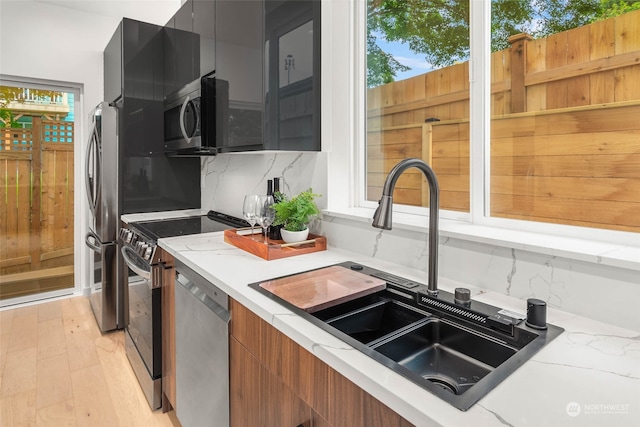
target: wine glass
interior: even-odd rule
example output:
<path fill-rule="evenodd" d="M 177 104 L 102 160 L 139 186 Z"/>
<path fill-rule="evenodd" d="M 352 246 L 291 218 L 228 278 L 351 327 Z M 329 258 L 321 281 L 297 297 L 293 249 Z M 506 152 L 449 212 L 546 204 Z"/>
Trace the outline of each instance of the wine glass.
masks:
<path fill-rule="evenodd" d="M 259 200 L 259 196 L 254 194 L 250 195 L 246 195 L 244 198 L 243 209 L 243 216 L 246 221 L 250 224 L 251 228 L 251 236 L 253 236 L 253 231 L 257 221 L 257 208 Z"/>
<path fill-rule="evenodd" d="M 264 195 L 259 197 L 258 202 L 256 209 L 256 213 L 257 223 L 261 226 L 263 230 L 264 242 L 267 243 L 267 229 L 275 219 L 275 210 L 274 206 L 275 202 L 273 195 Z"/>

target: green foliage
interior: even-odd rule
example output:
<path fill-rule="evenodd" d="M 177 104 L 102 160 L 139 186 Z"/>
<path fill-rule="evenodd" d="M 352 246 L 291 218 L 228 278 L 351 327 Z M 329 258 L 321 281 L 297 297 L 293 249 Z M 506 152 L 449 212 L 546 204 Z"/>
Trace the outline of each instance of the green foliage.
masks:
<path fill-rule="evenodd" d="M 640 10 L 640 1 L 628 0 L 600 0 L 600 8 L 598 16 L 599 19 L 605 19 L 618 16 L 635 10 Z"/>
<path fill-rule="evenodd" d="M 21 127 L 19 123 L 18 122 L 14 120 L 14 117 L 11 111 L 7 109 L 1 108 L 0 109 L 0 128 L 8 127 L 11 128 L 19 128 Z"/>
<path fill-rule="evenodd" d="M 400 63 L 390 54 L 382 50 L 377 43 L 378 39 L 406 44 L 415 54 L 424 55 L 426 61 L 436 69 L 469 59 L 469 0 L 367 0 L 367 87 L 373 87 L 394 81 L 396 74 L 411 69 Z M 520 33 L 529 33 L 536 39 L 632 11 L 640 9 L 640 1 L 632 0 L 491 0 L 491 50 L 495 52 L 509 47 L 508 37 Z"/>
<path fill-rule="evenodd" d="M 274 204 L 276 215 L 273 225 L 283 225 L 283 228 L 288 231 L 301 231 L 306 228 L 311 220 L 320 213 L 320 212 L 313 199 L 321 196 L 312 192 L 311 188 L 291 198 L 281 195 L 281 202 Z"/>

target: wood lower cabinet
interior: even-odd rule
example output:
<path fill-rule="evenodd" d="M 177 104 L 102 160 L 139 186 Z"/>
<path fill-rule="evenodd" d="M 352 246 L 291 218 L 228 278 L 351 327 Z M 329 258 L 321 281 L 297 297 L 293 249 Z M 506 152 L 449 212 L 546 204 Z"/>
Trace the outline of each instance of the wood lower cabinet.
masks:
<path fill-rule="evenodd" d="M 174 258 L 169 254 L 163 251 L 161 262 L 165 262 L 165 268 L 163 274 L 161 291 L 162 311 L 161 321 L 162 325 L 162 407 L 163 413 L 175 408 L 176 394 L 176 386 L 175 345 L 175 279 Z"/>
<path fill-rule="evenodd" d="M 308 427 L 348 426 L 353 427 L 408 427 L 412 425 L 380 402 L 236 301 L 231 300 L 230 357 L 231 425 L 237 427 L 251 426 L 296 427 L 301 425 Z"/>

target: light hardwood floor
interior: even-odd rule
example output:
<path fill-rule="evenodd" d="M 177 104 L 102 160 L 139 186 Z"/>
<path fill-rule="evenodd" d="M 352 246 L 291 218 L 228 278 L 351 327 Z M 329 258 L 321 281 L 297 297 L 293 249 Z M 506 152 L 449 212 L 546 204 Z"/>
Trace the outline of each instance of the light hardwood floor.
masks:
<path fill-rule="evenodd" d="M 160 410 L 151 411 L 125 354 L 123 331 L 101 334 L 86 298 L 74 297 L 0 312 L 0 427 L 25 426 L 107 426 L 111 427 L 160 426 L 173 427 L 178 424 L 172 413 L 162 414 Z"/>

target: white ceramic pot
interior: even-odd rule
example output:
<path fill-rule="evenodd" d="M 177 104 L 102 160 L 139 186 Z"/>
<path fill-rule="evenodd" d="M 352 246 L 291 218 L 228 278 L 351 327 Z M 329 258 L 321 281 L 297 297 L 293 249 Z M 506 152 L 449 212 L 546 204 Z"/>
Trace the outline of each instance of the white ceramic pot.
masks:
<path fill-rule="evenodd" d="M 288 231 L 284 229 L 281 229 L 281 235 L 283 240 L 287 243 L 294 243 L 306 240 L 310 231 L 307 227 L 305 230 L 299 231 Z"/>

